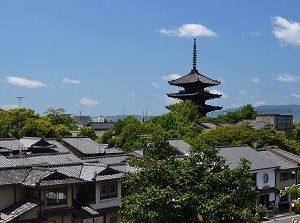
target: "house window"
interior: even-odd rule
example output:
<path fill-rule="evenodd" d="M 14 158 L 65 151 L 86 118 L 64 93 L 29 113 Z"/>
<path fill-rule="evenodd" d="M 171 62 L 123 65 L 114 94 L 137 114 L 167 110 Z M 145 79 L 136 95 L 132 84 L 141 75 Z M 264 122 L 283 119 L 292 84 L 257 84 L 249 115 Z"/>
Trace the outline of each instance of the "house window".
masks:
<path fill-rule="evenodd" d="M 113 215 L 111 216 L 110 217 L 110 223 L 117 223 L 117 215 Z"/>
<path fill-rule="evenodd" d="M 117 187 L 117 181 L 113 182 L 101 183 L 100 186 L 100 197 L 101 201 L 103 199 L 114 198 L 118 196 Z"/>
<path fill-rule="evenodd" d="M 26 187 L 25 189 L 25 193 L 26 197 L 29 197 L 40 198 L 40 194 L 38 190 L 36 188 L 32 188 Z"/>
<path fill-rule="evenodd" d="M 53 205 L 66 204 L 67 202 L 67 188 L 51 188 L 46 191 L 46 201 L 47 205 Z"/>
<path fill-rule="evenodd" d="M 264 173 L 263 176 L 263 181 L 264 183 L 268 183 L 269 178 L 267 173 Z"/>
<path fill-rule="evenodd" d="M 95 217 L 94 219 L 94 223 L 104 223 L 104 216 L 98 216 L 100 217 Z"/>
<path fill-rule="evenodd" d="M 280 173 L 280 181 L 290 180 L 289 179 L 289 177 L 290 173 L 288 172 L 286 173 Z"/>
<path fill-rule="evenodd" d="M 83 223 L 93 223 L 93 218 L 86 218 L 88 219 L 83 219 Z"/>

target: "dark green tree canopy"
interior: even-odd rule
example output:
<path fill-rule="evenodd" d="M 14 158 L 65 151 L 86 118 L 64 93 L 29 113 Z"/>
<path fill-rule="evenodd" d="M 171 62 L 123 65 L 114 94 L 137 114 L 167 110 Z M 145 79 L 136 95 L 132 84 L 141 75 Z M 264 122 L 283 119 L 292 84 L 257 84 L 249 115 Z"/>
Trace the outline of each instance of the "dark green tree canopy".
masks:
<path fill-rule="evenodd" d="M 131 160 L 131 164 L 139 170 L 126 175 L 122 182 L 123 188 L 123 194 L 121 206 L 122 213 L 124 217 L 122 222 L 139 223 L 150 223 L 154 222 L 163 223 L 181 223 L 208 222 L 232 222 L 236 223 L 243 222 L 254 222 L 255 204 L 255 193 L 252 189 L 251 185 L 252 181 L 252 175 L 249 171 L 249 163 L 245 160 L 241 160 L 240 166 L 234 170 L 230 170 L 223 159 L 217 156 L 217 151 L 213 149 L 204 149 L 198 148 L 194 153 L 187 157 L 178 159 L 171 155 L 172 151 L 168 144 L 163 141 L 154 145 L 154 147 L 148 149 L 146 155 L 141 159 L 135 159 Z"/>

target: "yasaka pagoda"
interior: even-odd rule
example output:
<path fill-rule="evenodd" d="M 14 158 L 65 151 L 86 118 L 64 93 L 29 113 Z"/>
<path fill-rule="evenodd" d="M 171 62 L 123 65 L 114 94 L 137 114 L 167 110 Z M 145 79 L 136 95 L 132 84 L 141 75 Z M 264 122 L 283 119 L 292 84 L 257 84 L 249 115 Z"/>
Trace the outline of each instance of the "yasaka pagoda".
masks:
<path fill-rule="evenodd" d="M 190 100 L 195 103 L 198 109 L 200 116 L 203 117 L 209 112 L 210 112 L 222 109 L 222 107 L 209 105 L 206 104 L 206 101 L 216 98 L 219 98 L 223 95 L 219 94 L 215 94 L 208 92 L 205 88 L 219 85 L 220 83 L 219 81 L 213 80 L 199 73 L 196 67 L 197 62 L 197 58 L 196 39 L 194 39 L 193 56 L 193 68 L 190 73 L 184 76 L 174 80 L 169 81 L 168 84 L 184 88 L 184 90 L 181 90 L 177 93 L 168 93 L 168 97 L 174 98 L 182 100 Z"/>

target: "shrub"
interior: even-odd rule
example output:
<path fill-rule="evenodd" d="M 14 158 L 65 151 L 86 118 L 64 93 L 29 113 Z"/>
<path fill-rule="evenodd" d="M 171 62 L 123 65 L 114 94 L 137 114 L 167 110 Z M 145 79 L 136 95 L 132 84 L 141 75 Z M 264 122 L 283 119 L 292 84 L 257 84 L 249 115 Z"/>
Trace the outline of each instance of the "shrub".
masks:
<path fill-rule="evenodd" d="M 260 218 L 261 219 L 266 216 L 266 211 L 265 207 L 262 206 L 262 205 L 258 205 L 260 206 L 257 206 L 257 210 L 256 210 L 258 215 Z"/>

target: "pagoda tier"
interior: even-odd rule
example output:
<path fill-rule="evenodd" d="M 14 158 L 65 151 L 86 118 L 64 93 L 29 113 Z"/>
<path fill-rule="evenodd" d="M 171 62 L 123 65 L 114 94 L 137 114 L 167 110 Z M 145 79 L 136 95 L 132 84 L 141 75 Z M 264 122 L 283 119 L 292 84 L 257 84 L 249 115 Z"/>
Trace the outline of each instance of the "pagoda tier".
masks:
<path fill-rule="evenodd" d="M 177 86 L 185 88 L 187 87 L 194 86 L 198 88 L 203 89 L 207 87 L 215 86 L 220 84 L 220 82 L 215 80 L 213 80 L 199 73 L 197 69 L 193 70 L 190 70 L 192 71 L 188 74 L 175 80 L 172 80 L 168 82 L 171 85 Z"/>
<path fill-rule="evenodd" d="M 216 110 L 220 110 L 223 108 L 219 106 L 215 106 L 203 104 L 201 105 L 196 105 L 198 109 L 198 111 L 201 117 L 205 117 L 208 112 L 211 112 Z"/>
<path fill-rule="evenodd" d="M 180 93 L 168 93 L 168 97 L 174 98 L 182 100 L 190 100 L 195 103 L 202 118 L 204 116 L 209 112 L 222 109 L 222 107 L 208 105 L 204 102 L 211 99 L 219 98 L 223 95 L 219 94 L 215 94 L 208 92 L 205 88 L 213 86 L 216 86 L 220 84 L 220 82 L 209 78 L 199 73 L 196 67 L 196 58 L 197 54 L 196 47 L 196 39 L 194 39 L 193 62 L 193 68 L 191 72 L 184 76 L 174 80 L 169 81 L 168 84 L 184 88 L 185 89 L 178 92 Z"/>
<path fill-rule="evenodd" d="M 209 91 L 197 92 L 190 92 L 190 93 L 183 91 L 178 92 L 180 93 L 171 93 L 167 94 L 168 96 L 172 98 L 176 98 L 182 100 L 191 100 L 195 99 L 195 101 L 198 101 L 197 98 L 201 99 L 200 101 L 204 99 L 207 100 L 213 99 L 215 98 L 219 98 L 223 95 L 218 94 L 214 94 L 207 92 Z"/>

